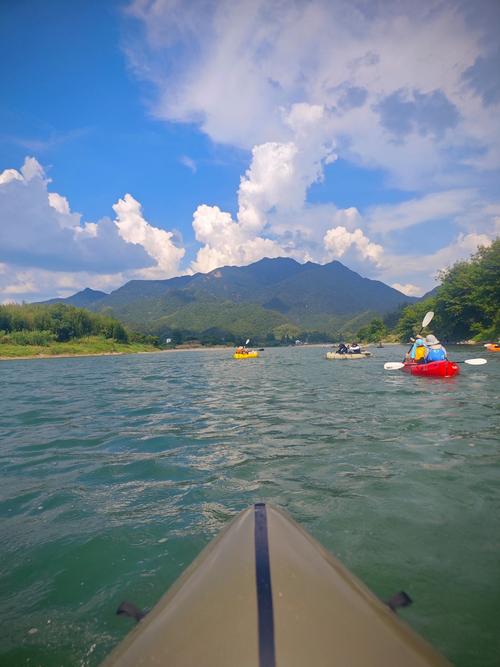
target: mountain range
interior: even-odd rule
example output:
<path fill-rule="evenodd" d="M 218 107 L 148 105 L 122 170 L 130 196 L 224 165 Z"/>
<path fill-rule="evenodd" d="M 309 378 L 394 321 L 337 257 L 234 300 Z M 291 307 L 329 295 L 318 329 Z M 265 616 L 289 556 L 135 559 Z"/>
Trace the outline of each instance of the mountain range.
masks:
<path fill-rule="evenodd" d="M 109 294 L 87 288 L 65 299 L 54 299 L 42 303 L 65 303 L 111 314 L 134 329 L 163 336 L 176 329 L 200 333 L 209 330 L 224 331 L 241 336 L 264 336 L 283 326 L 295 327 L 300 331 L 314 331 L 344 334 L 353 333 L 375 316 L 385 314 L 416 300 L 381 282 L 363 277 L 337 261 L 322 265 L 309 262 L 302 264 L 290 258 L 265 258 L 250 265 L 241 267 L 225 266 L 204 274 L 200 273 L 163 280 L 132 280 Z"/>

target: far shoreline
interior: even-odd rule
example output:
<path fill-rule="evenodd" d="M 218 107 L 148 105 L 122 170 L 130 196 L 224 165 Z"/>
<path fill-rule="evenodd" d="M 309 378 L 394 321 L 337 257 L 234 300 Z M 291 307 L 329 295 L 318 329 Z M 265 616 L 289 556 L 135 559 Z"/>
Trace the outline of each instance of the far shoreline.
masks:
<path fill-rule="evenodd" d="M 0 355 L 0 361 L 14 361 L 27 360 L 69 358 L 113 356 L 141 355 L 170 353 L 216 351 L 233 351 L 235 346 L 213 346 L 180 347 L 165 349 L 139 350 L 137 351 L 118 351 L 74 353 L 48 354 L 41 353 L 28 355 L 4 356 Z M 332 348 L 338 344 L 332 343 L 312 343 L 308 344 L 281 346 L 270 346 L 263 349 L 267 350 L 287 348 Z M 449 344 L 460 345 L 469 347 L 478 346 L 477 342 L 451 343 Z M 391 341 L 383 343 L 383 347 L 397 346 L 405 344 Z M 377 343 L 367 343 L 362 346 L 366 348 L 377 348 Z"/>
<path fill-rule="evenodd" d="M 236 346 L 199 346 L 192 347 L 134 351 L 117 351 L 86 353 L 37 354 L 17 356 L 4 356 L 0 355 L 0 361 L 12 361 L 27 360 L 69 358 L 91 357 L 112 356 L 140 355 L 155 354 L 189 352 L 218 351 L 233 351 Z M 279 349 L 283 347 L 288 347 L 292 348 L 301 347 L 320 348 L 333 346 L 329 343 L 316 343 L 307 345 L 293 346 L 271 346 L 264 349 Z"/>

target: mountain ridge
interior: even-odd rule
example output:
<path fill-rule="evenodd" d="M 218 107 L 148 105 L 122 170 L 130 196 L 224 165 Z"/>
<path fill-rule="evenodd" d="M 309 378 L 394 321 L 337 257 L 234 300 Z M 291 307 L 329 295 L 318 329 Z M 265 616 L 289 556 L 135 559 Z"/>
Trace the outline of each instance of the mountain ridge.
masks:
<path fill-rule="evenodd" d="M 124 322 L 141 330 L 162 335 L 189 322 L 195 332 L 211 328 L 211 318 L 219 329 L 235 330 L 244 313 L 244 319 L 251 327 L 252 316 L 261 329 L 288 324 L 301 330 L 331 331 L 349 331 L 349 321 L 357 324 L 377 315 L 383 315 L 418 299 L 406 295 L 380 281 L 363 277 L 336 260 L 323 265 L 310 262 L 302 264 L 291 258 L 264 258 L 243 267 L 229 266 L 219 267 L 205 274 L 199 273 L 160 280 L 132 280 L 108 294 L 87 288 L 65 299 L 58 299 L 43 303 L 61 302 L 76 305 L 83 299 L 88 309 L 108 312 Z M 245 306 L 242 312 L 239 306 Z"/>

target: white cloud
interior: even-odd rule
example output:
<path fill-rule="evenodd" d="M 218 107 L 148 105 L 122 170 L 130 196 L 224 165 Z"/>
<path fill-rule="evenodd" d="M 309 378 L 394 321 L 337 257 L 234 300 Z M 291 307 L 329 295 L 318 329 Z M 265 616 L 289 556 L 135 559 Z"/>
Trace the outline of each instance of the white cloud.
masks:
<path fill-rule="evenodd" d="M 20 177 L 4 178 L 0 188 L 0 218 L 2 222 L 0 229 L 0 261 L 16 266 L 48 269 L 58 271 L 75 271 L 84 270 L 100 272 L 118 271 L 145 267 L 154 263 L 142 246 L 127 243 L 120 237 L 116 225 L 107 219 L 103 219 L 97 224 L 89 223 L 81 224 L 81 215 L 71 212 L 67 200 L 56 193 L 48 193 L 49 182 L 45 177 L 42 167 L 34 158 L 27 158 L 21 170 Z"/>
<path fill-rule="evenodd" d="M 197 166 L 196 161 L 189 157 L 190 156 L 182 155 L 179 160 L 181 164 L 182 164 L 186 167 L 194 174 L 197 172 Z"/>
<path fill-rule="evenodd" d="M 48 192 L 49 182 L 41 166 L 34 158 L 27 158 L 21 170 L 9 169 L 0 174 L 0 262 L 2 278 L 0 289 L 3 295 L 25 295 L 29 297 L 52 286 L 57 291 L 64 288 L 62 281 L 77 289 L 103 280 L 115 286 L 133 277 L 148 277 L 167 278 L 180 273 L 179 264 L 185 251 L 173 243 L 173 233 L 153 227 L 143 217 L 140 203 L 127 194 L 114 205 L 118 219 L 103 218 L 97 222 L 82 222 L 81 214 L 72 212 L 68 200 L 56 192 Z M 68 275 L 86 279 L 86 283 L 68 281 Z"/>
<path fill-rule="evenodd" d="M 398 204 L 371 207 L 366 216 L 368 225 L 372 231 L 384 233 L 408 228 L 426 222 L 446 219 L 461 213 L 466 209 L 477 203 L 479 197 L 477 191 L 470 189 L 452 190 L 432 193 L 419 198 L 414 198 Z"/>
<path fill-rule="evenodd" d="M 486 212 L 496 205 L 496 188 L 491 185 L 489 197 L 481 170 L 500 170 L 500 134 L 498 130 L 498 105 L 484 103 L 480 78 L 486 56 L 497 48 L 498 18 L 493 2 L 484 2 L 477 13 L 451 1 L 414 3 L 389 0 L 383 3 L 353 3 L 346 0 L 312 0 L 308 3 L 216 0 L 199 3 L 134 0 L 126 10 L 145 30 L 138 33 L 132 24 L 125 52 L 138 76 L 153 83 L 158 93 L 152 113 L 167 121 L 196 123 L 212 140 L 251 151 L 251 162 L 240 182 L 236 220 L 216 207 L 199 207 L 194 217 L 195 238 L 203 245 L 192 268 L 213 267 L 218 263 L 243 263 L 272 252 L 317 261 L 337 256 L 369 275 L 386 275 L 404 285 L 415 285 L 407 270 L 406 260 L 418 262 L 418 256 L 397 255 L 397 243 L 409 241 L 404 231 L 429 220 L 445 226 L 443 237 L 460 231 L 466 239 L 495 235 L 494 216 Z M 339 209 L 334 202 L 315 204 L 306 201 L 312 185 L 322 181 L 325 167 L 338 157 L 360 166 L 383 171 L 386 186 L 412 191 L 411 199 L 403 203 L 377 206 L 364 211 L 354 195 L 351 208 Z M 430 256 L 437 261 L 460 254 L 464 240 Z M 428 276 L 417 273 L 416 284 L 425 284 L 431 272 L 427 253 L 421 264 Z"/>
<path fill-rule="evenodd" d="M 376 266 L 380 264 L 383 252 L 382 246 L 371 242 L 359 228 L 350 233 L 344 226 L 338 226 L 328 230 L 325 235 L 324 240 L 324 244 L 330 258 L 342 258 L 347 252 L 351 248 L 363 259 L 374 263 Z"/>
<path fill-rule="evenodd" d="M 131 276 L 126 273 L 102 274 L 78 271 L 65 273 L 61 271 L 52 271 L 38 268 L 20 269 L 10 265 L 3 275 L 0 271 L 0 301 L 4 302 L 21 301 L 19 300 L 37 301 L 57 297 L 67 297 L 71 295 L 85 287 L 108 292 L 119 287 Z"/>
<path fill-rule="evenodd" d="M 478 90 L 479 69 L 471 86 L 464 77 L 478 59 L 487 55 L 496 43 L 498 16 L 489 21 L 485 18 L 494 1 L 483 3 L 479 12 L 486 20 L 471 20 L 466 5 L 461 6 L 452 1 L 412 3 L 389 1 L 382 3 L 352 3 L 347 0 L 313 0 L 307 3 L 282 2 L 273 4 L 259 0 L 251 3 L 222 0 L 186 4 L 176 0 L 150 3 L 140 0 L 131 3 L 127 11 L 145 27 L 145 42 L 131 33 L 126 52 L 138 75 L 153 82 L 158 92 L 155 114 L 167 120 L 198 123 L 213 140 L 246 148 L 270 142 L 286 143 L 290 129 L 286 114 L 298 103 L 332 109 L 333 119 L 322 118 L 321 125 L 329 128 L 331 143 L 343 145 L 338 154 L 366 165 L 384 167 L 395 182 L 409 187 L 447 177 L 465 164 L 497 169 L 500 163 L 496 105 L 484 105 Z M 393 106 L 391 113 L 403 120 L 411 109 L 413 121 L 396 142 L 387 127 L 388 107 L 379 105 L 396 94 L 411 107 Z"/>
<path fill-rule="evenodd" d="M 305 248 L 297 248 L 289 236 L 287 243 L 273 227 L 273 220 L 301 216 L 304 209 L 307 191 L 312 184 L 322 178 L 324 165 L 335 160 L 335 155 L 327 139 L 321 121 L 328 112 L 320 105 L 296 104 L 285 116 L 291 140 L 286 142 L 269 142 L 253 147 L 251 165 L 239 183 L 237 220 L 233 221 L 228 213 L 223 213 L 216 207 L 200 206 L 195 214 L 193 226 L 197 240 L 206 245 L 199 251 L 193 270 L 208 266 L 215 269 L 216 261 L 231 264 L 240 264 L 259 259 L 264 256 L 289 255 L 305 258 L 308 254 Z M 262 238 L 262 232 L 272 238 Z"/>
<path fill-rule="evenodd" d="M 435 286 L 440 271 L 448 268 L 457 261 L 467 259 L 476 252 L 479 246 L 489 246 L 493 240 L 487 235 L 473 233 L 467 234 L 460 233 L 450 244 L 433 252 L 429 252 L 424 255 L 419 254 L 393 255 L 389 253 L 385 253 L 380 270 L 380 278 L 390 285 L 403 274 L 413 282 L 423 285 L 423 292 Z"/>
<path fill-rule="evenodd" d="M 395 282 L 391 286 L 399 291 L 408 296 L 422 296 L 424 292 L 422 288 L 416 285 L 410 283 L 402 284 Z"/>
<path fill-rule="evenodd" d="M 200 205 L 193 215 L 193 226 L 196 238 L 203 246 L 198 252 L 196 258 L 191 267 L 194 272 L 207 272 L 224 265 L 245 265 L 264 257 L 277 257 L 286 254 L 278 244 L 271 240 L 256 236 L 247 230 L 240 223 L 233 221 L 230 214 L 222 211 L 216 206 Z"/>
<path fill-rule="evenodd" d="M 143 247 L 146 251 L 156 262 L 155 266 L 142 270 L 143 277 L 154 278 L 166 278 L 178 275 L 180 262 L 186 251 L 174 245 L 173 240 L 174 233 L 151 226 L 143 217 L 141 204 L 129 194 L 125 194 L 124 198 L 112 206 L 117 216 L 115 222 L 122 239 L 128 243 L 135 244 Z"/>
<path fill-rule="evenodd" d="M 23 179 L 22 175 L 18 171 L 14 169 L 5 169 L 0 175 L 0 185 L 3 185 L 11 181 L 16 180 L 22 181 Z"/>

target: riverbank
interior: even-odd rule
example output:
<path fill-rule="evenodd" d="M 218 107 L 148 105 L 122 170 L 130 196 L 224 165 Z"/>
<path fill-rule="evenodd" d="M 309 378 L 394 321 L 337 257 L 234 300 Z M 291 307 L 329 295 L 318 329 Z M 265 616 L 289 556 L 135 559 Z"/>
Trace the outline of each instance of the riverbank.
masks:
<path fill-rule="evenodd" d="M 52 343 L 48 345 L 30 345 L 0 344 L 0 360 L 15 360 L 45 358 L 61 358 L 66 357 L 116 355 L 139 353 L 158 352 L 158 348 L 148 344 L 140 343 L 120 343 L 113 340 L 94 337 L 62 343 Z"/>

